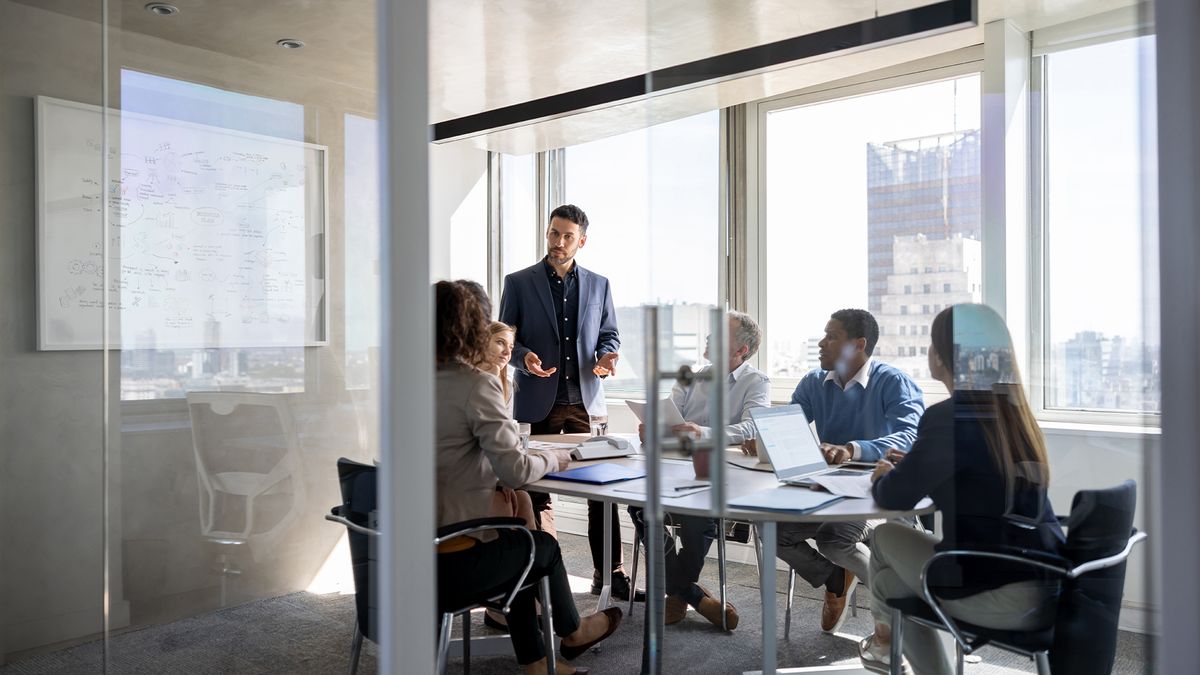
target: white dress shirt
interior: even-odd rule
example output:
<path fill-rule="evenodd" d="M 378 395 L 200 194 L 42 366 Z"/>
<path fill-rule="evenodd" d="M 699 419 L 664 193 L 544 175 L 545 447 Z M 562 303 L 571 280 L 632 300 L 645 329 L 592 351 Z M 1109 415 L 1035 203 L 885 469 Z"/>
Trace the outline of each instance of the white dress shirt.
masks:
<path fill-rule="evenodd" d="M 770 407 L 770 379 L 764 374 L 746 362 L 725 376 L 725 382 L 728 389 L 728 403 L 729 417 L 726 433 L 729 444 L 738 444 L 756 437 L 756 430 L 748 412 L 755 407 Z M 702 438 L 708 438 L 711 434 L 709 415 L 709 381 L 703 380 L 686 389 L 676 383 L 670 396 L 686 421 L 696 424 L 701 428 Z M 707 373 L 712 367 L 708 366 L 698 372 Z"/>

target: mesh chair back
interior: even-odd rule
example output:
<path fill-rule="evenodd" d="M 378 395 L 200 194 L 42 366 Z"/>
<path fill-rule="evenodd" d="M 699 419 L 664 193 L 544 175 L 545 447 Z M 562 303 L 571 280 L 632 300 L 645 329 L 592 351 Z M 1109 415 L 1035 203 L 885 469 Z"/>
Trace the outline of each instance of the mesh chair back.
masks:
<path fill-rule="evenodd" d="M 355 600 L 358 625 L 363 636 L 378 643 L 376 632 L 378 609 L 372 583 L 377 565 L 378 552 L 371 537 L 348 529 L 349 544 L 356 595 Z M 356 524 L 378 530 L 377 515 L 377 492 L 376 467 L 340 457 L 337 464 L 345 516 Z"/>
<path fill-rule="evenodd" d="M 1057 675 L 1106 673 L 1112 671 L 1115 657 L 1118 621 L 1127 565 L 1123 562 L 1118 565 L 1086 574 L 1064 582 L 1055 625 L 1054 645 L 1051 650 L 1051 670 Z M 1076 565 L 1117 554 L 1125 548 L 1131 535 L 1136 504 L 1136 483 L 1131 480 L 1110 489 L 1080 491 L 1073 500 L 1063 555 Z"/>

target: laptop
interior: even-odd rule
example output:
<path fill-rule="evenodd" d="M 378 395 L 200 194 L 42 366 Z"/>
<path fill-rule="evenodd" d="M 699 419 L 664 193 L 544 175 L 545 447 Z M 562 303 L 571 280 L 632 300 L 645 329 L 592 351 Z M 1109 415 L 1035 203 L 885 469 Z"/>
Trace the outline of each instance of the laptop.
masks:
<path fill-rule="evenodd" d="M 854 476 L 868 474 L 869 470 L 847 468 L 828 465 L 820 448 L 820 444 L 801 406 L 795 404 L 781 407 L 751 409 L 750 413 L 758 431 L 758 451 L 760 458 L 770 462 L 779 481 L 788 485 L 812 486 L 811 477 L 824 474 Z"/>

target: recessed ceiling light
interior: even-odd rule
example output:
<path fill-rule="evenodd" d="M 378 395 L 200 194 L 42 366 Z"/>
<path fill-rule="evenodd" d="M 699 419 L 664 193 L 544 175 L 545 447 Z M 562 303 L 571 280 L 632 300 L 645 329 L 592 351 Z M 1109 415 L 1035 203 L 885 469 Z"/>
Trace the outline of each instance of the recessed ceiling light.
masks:
<path fill-rule="evenodd" d="M 286 38 L 287 39 L 281 39 L 276 42 L 276 45 L 285 49 L 298 49 L 302 48 L 306 45 L 302 40 Z"/>
<path fill-rule="evenodd" d="M 178 14 L 180 10 L 175 6 L 170 4 L 159 2 L 152 2 L 145 5 L 145 10 L 153 14 L 160 16 L 169 16 Z"/>

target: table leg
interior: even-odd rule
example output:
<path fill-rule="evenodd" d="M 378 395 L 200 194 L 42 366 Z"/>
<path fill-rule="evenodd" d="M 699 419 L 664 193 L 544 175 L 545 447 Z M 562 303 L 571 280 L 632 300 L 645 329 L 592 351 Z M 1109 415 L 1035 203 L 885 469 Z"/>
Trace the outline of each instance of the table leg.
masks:
<path fill-rule="evenodd" d="M 775 675 L 777 666 L 776 603 L 776 572 L 775 568 L 776 550 L 776 523 L 772 521 L 762 522 L 760 531 L 762 548 L 762 558 L 760 566 L 760 584 L 762 612 L 762 675 Z"/>
<path fill-rule="evenodd" d="M 603 532 L 604 536 L 603 549 L 602 589 L 597 604 L 597 611 L 600 612 L 609 607 L 611 602 L 612 568 L 611 561 L 613 556 L 612 545 L 612 529 L 614 525 L 612 517 L 612 504 L 607 501 L 602 501 L 603 507 Z"/>

